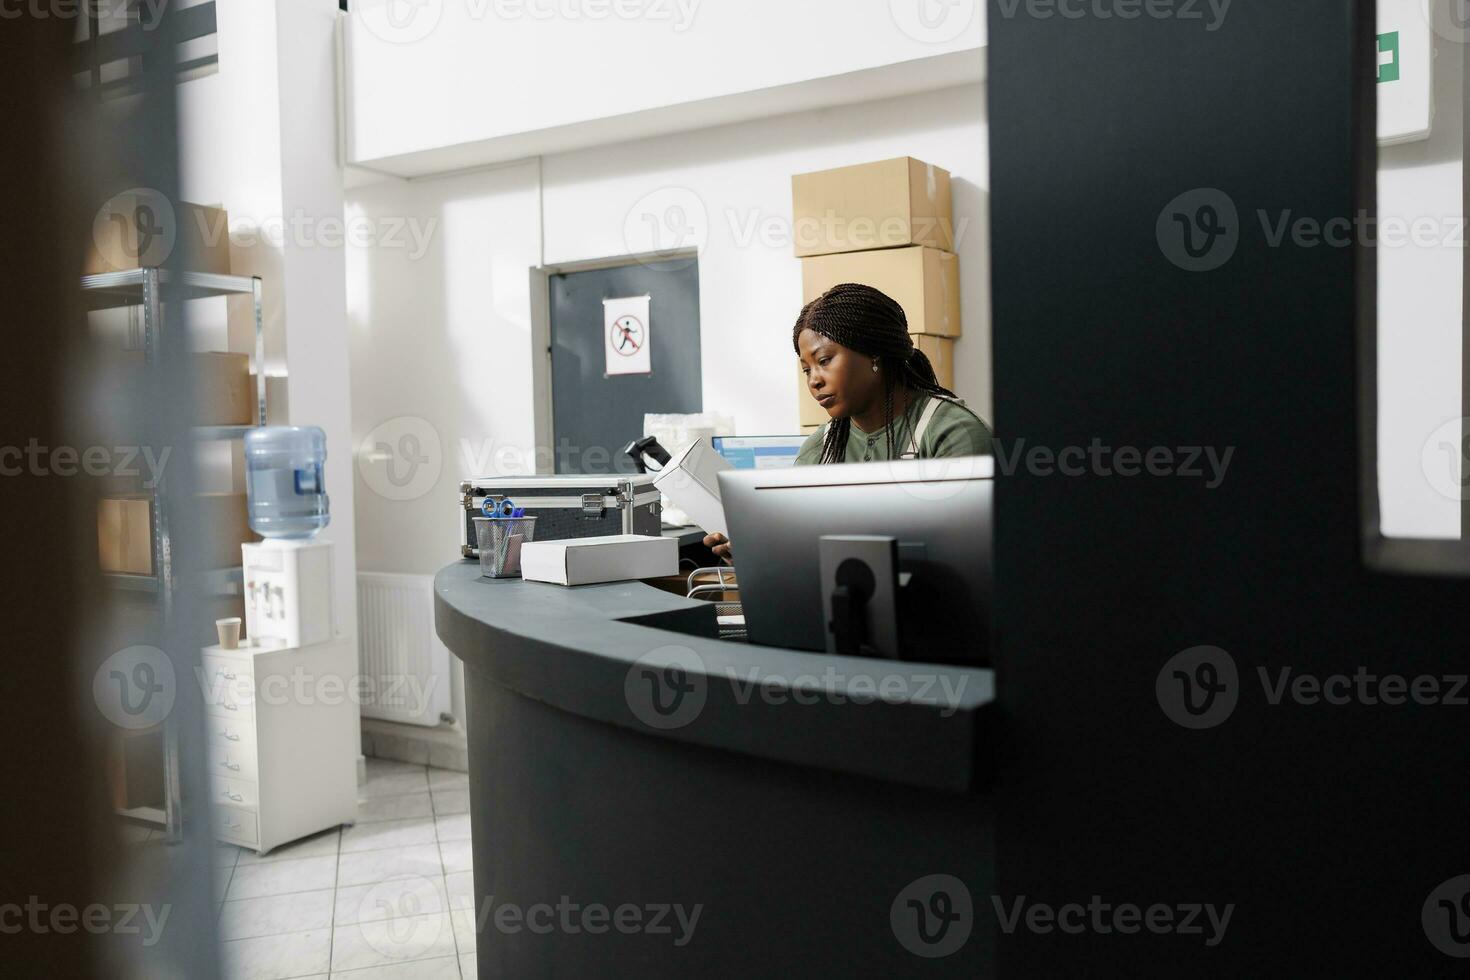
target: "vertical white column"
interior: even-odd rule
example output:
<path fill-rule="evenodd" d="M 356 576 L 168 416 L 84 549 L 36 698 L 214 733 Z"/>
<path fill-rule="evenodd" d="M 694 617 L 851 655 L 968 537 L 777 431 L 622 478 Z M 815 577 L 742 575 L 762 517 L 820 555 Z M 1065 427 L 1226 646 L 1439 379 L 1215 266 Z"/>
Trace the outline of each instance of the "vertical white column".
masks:
<path fill-rule="evenodd" d="M 283 226 L 282 283 L 290 416 L 293 424 L 319 425 L 328 435 L 327 485 L 333 517 L 325 536 L 334 543 L 334 585 L 337 628 L 347 634 L 356 652 L 356 560 L 354 534 L 354 491 L 346 288 L 345 246 L 343 239 L 344 196 L 337 141 L 336 21 L 339 14 L 337 0 L 275 0 L 280 178 Z"/>
<path fill-rule="evenodd" d="M 265 289 L 267 373 L 285 375 L 286 417 L 274 407 L 271 422 L 320 426 L 327 434 L 328 456 L 325 479 L 333 520 L 321 537 L 334 543 L 334 599 L 336 628 L 346 635 L 357 658 L 355 517 L 343 224 L 344 200 L 337 142 L 336 0 L 217 0 L 220 72 L 191 108 L 193 158 L 212 164 L 195 166 L 195 184 L 208 200 L 221 202 L 231 214 L 233 272 L 263 277 Z M 231 313 L 231 333 L 245 328 L 245 317 Z"/>

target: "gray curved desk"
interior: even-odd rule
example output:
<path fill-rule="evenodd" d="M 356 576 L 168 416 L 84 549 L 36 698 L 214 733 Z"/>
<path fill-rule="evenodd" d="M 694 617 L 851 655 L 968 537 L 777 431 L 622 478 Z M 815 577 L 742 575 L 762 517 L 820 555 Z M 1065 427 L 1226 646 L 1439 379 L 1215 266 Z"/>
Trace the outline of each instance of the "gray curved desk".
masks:
<path fill-rule="evenodd" d="M 839 969 L 850 975 L 969 975 L 991 961 L 992 815 L 982 788 L 995 683 L 990 670 L 841 657 L 719 641 L 712 607 L 635 582 L 567 588 L 518 580 L 481 580 L 477 563 L 447 565 L 434 579 L 437 634 L 464 663 L 480 977 L 608 977 L 822 975 Z M 974 900 L 965 943 L 941 958 L 911 953 L 889 922 L 900 894 L 912 881 L 936 873 L 962 880 Z"/>

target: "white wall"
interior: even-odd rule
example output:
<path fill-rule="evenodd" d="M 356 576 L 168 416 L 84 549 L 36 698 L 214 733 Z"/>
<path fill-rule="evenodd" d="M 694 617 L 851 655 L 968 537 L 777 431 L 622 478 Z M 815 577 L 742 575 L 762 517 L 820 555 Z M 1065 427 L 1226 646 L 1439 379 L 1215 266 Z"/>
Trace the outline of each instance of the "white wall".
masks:
<path fill-rule="evenodd" d="M 319 236 L 343 215 L 342 171 L 337 146 L 335 47 L 338 6 L 336 0 L 217 0 L 219 73 L 180 85 L 181 191 L 185 199 L 224 206 L 229 213 L 233 273 L 264 279 L 267 373 L 288 375 L 285 386 L 292 424 L 317 425 L 326 430 L 329 456 L 325 476 L 333 522 L 322 537 L 335 543 L 334 585 L 337 625 L 356 645 L 356 569 L 354 505 L 344 251 Z M 254 350 L 254 325 L 248 302 L 231 300 L 228 330 L 232 350 Z M 302 230 L 259 234 L 258 229 L 293 222 Z M 274 411 L 272 421 L 287 422 Z"/>
<path fill-rule="evenodd" d="M 1430 140 L 1379 149 L 1378 210 L 1381 221 L 1433 219 L 1436 243 L 1378 247 L 1378 404 L 1379 488 L 1382 532 L 1390 537 L 1457 538 L 1460 533 L 1460 502 L 1435 488 L 1425 474 L 1424 449 L 1432 434 L 1445 423 L 1463 416 L 1461 387 L 1463 264 L 1465 260 L 1463 182 L 1463 46 L 1435 35 L 1434 124 Z M 1431 459 L 1446 462 L 1431 445 Z"/>
<path fill-rule="evenodd" d="M 389 161 L 405 155 L 621 119 L 624 126 L 650 126 L 648 114 L 679 106 L 718 106 L 724 100 L 760 92 L 784 92 L 786 111 L 802 107 L 803 84 L 846 76 L 861 85 L 864 72 L 963 53 L 973 80 L 981 70 L 985 31 L 982 5 L 968 1 L 938 4 L 920 0 L 602 0 L 359 0 L 346 28 L 349 162 L 370 162 L 396 173 L 425 172 L 395 168 Z M 547 151 L 547 147 L 515 142 L 522 157 Z M 666 130 L 655 128 L 624 131 L 623 139 Z M 821 98 L 844 102 L 842 91 L 828 88 Z M 620 138 L 601 128 L 599 143 Z M 676 129 L 694 126 L 684 114 Z M 849 93 L 845 101 L 875 97 Z"/>
<path fill-rule="evenodd" d="M 548 157 L 545 161 L 545 257 L 551 266 L 683 244 L 699 246 L 704 400 L 706 408 L 733 414 L 742 433 L 796 432 L 796 386 L 789 330 L 801 305 L 801 271 L 791 249 L 791 175 L 907 154 L 951 171 L 962 281 L 962 320 L 966 334 L 957 345 L 957 390 L 989 418 L 988 151 L 984 86 L 976 84 L 921 95 L 790 116 Z M 677 231 L 683 221 L 692 231 L 683 241 Z M 650 219 L 663 231 L 656 238 L 650 233 Z"/>
<path fill-rule="evenodd" d="M 789 244 L 791 174 L 908 154 L 949 169 L 953 174 L 965 335 L 957 344 L 957 389 L 984 415 L 989 416 L 988 167 L 984 85 L 974 84 L 923 94 L 672 135 L 547 157 L 542 161 L 545 263 L 552 265 L 642 253 L 650 243 L 642 216 L 671 217 L 677 205 L 695 234 L 679 243 L 699 247 L 704 408 L 733 415 L 741 433 L 797 432 L 797 391 L 789 331 L 801 304 L 800 266 Z M 352 322 L 353 430 L 359 444 L 377 426 L 403 416 L 423 418 L 439 441 L 439 476 L 410 501 L 388 499 L 403 492 L 385 480 L 389 462 L 408 472 L 392 448 L 401 434 L 428 435 L 415 421 L 395 422 L 386 428 L 390 459 L 375 461 L 360 453 L 357 532 L 363 569 L 428 574 L 454 558 L 459 541 L 453 513 L 457 482 L 478 472 L 530 472 L 533 459 L 529 270 L 542 261 L 536 161 L 514 166 L 435 180 L 385 183 L 349 192 L 349 207 L 370 216 L 441 221 L 425 256 L 414 260 L 407 249 L 349 250 L 349 315 Z M 746 242 L 742 234 L 750 227 L 767 229 Z M 518 450 L 513 457 L 495 455 L 506 446 Z"/>
<path fill-rule="evenodd" d="M 533 443 L 529 274 L 540 254 L 535 162 L 465 176 L 417 183 L 382 184 L 352 192 L 348 214 L 380 221 L 412 220 L 431 232 L 428 249 L 378 247 L 350 249 L 347 276 L 354 443 L 358 447 L 357 498 L 358 563 L 363 570 L 432 574 L 458 556 L 459 534 L 454 515 L 458 481 L 477 469 L 528 472 L 506 462 L 480 467 L 475 459 L 505 446 L 530 447 Z M 427 459 L 415 472 L 410 455 Z"/>

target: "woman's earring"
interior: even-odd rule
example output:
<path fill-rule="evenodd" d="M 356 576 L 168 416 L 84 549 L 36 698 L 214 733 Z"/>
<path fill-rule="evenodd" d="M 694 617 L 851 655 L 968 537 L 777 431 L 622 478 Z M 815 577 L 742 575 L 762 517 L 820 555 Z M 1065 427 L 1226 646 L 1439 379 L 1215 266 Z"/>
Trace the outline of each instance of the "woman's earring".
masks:
<path fill-rule="evenodd" d="M 879 369 L 879 365 L 878 360 L 874 359 L 872 363 L 872 372 L 877 373 Z"/>

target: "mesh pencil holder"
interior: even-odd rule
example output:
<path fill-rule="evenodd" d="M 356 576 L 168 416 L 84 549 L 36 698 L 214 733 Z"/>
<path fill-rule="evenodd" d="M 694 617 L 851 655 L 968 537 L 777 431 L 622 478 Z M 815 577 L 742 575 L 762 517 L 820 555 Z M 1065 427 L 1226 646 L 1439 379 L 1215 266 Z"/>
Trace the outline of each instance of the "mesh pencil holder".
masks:
<path fill-rule="evenodd" d="M 482 576 L 486 578 L 501 578 L 520 576 L 520 546 L 534 539 L 536 517 L 504 518 L 479 517 L 474 519 Z"/>

